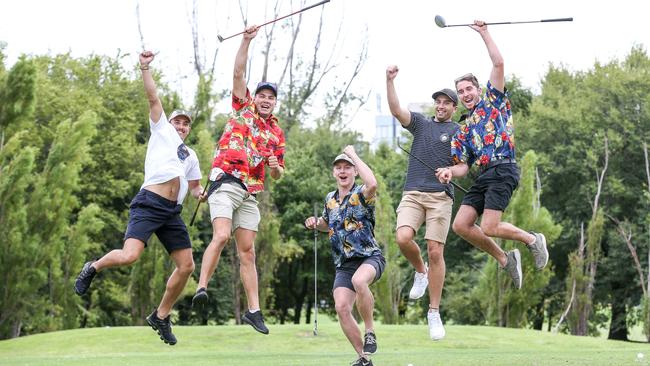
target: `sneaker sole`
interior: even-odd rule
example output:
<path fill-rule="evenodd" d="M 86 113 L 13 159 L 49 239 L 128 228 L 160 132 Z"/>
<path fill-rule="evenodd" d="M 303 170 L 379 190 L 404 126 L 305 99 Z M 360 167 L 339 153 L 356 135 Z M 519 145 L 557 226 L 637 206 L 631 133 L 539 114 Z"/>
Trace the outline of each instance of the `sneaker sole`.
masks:
<path fill-rule="evenodd" d="M 545 253 L 546 257 L 546 260 L 543 266 L 537 268 L 540 270 L 544 268 L 545 268 L 548 263 L 549 257 L 549 252 L 548 252 L 546 240 L 544 234 L 540 233 L 539 234 L 542 239 L 543 249 Z"/>
<path fill-rule="evenodd" d="M 83 296 L 88 290 L 90 286 L 87 287 L 85 291 L 82 291 L 78 289 L 76 283 L 78 280 L 79 275 L 75 281 L 75 283 L 73 286 L 74 292 L 79 296 Z M 87 268 L 88 267 L 93 263 L 95 262 L 87 262 L 82 268 L 82 269 L 80 272 L 80 274 L 84 272 Z"/>
<path fill-rule="evenodd" d="M 151 321 L 149 317 L 147 317 L 146 320 L 148 324 L 159 336 L 162 341 L 166 344 L 168 344 L 171 346 L 175 345 L 178 342 L 170 342 L 167 340 L 162 336 L 160 331 L 156 325 Z"/>
<path fill-rule="evenodd" d="M 196 308 L 204 309 L 207 305 L 208 301 L 208 297 L 207 294 L 204 296 L 199 296 L 195 295 L 192 300 L 192 308 L 198 309 Z"/>
<path fill-rule="evenodd" d="M 265 331 L 255 326 L 253 322 L 251 321 L 250 321 L 245 315 L 241 318 L 243 322 L 251 326 L 257 331 L 263 334 L 267 335 L 269 334 L 269 330 Z"/>

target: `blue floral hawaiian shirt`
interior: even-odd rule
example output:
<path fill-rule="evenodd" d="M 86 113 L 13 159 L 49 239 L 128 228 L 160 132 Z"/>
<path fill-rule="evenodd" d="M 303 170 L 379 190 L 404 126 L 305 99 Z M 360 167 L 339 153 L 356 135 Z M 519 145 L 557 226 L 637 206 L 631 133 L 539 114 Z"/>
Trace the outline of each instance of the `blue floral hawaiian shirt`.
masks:
<path fill-rule="evenodd" d="M 451 152 L 454 163 L 464 162 L 470 165 L 474 163 L 480 166 L 485 166 L 491 161 L 507 158 L 515 158 L 514 127 L 510 102 L 507 93 L 503 93 L 496 89 L 488 81 L 484 95 L 452 139 L 451 146 Z"/>
<path fill-rule="evenodd" d="M 335 266 L 339 267 L 344 260 L 354 257 L 361 258 L 381 254 L 381 250 L 374 236 L 375 212 L 375 197 L 366 200 L 362 192 L 363 186 L 355 184 L 349 193 L 339 202 L 339 195 L 338 190 L 328 193 L 322 215 L 329 227 L 329 237 Z"/>

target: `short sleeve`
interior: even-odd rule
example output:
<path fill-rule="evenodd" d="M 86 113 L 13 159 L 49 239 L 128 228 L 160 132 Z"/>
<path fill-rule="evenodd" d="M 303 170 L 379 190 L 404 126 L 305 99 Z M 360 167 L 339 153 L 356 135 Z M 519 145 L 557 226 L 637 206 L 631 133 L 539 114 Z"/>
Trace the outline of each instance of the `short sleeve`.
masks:
<path fill-rule="evenodd" d="M 246 91 L 246 95 L 245 99 L 239 98 L 233 94 L 232 95 L 232 107 L 234 111 L 240 111 L 249 104 L 250 104 L 251 98 L 250 92 L 247 88 Z"/>

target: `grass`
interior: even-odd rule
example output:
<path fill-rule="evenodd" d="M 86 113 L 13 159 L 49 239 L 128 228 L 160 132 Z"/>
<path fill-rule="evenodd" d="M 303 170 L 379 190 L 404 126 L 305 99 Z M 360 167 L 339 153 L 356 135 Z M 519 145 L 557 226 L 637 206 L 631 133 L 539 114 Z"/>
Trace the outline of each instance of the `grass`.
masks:
<path fill-rule="evenodd" d="M 348 365 L 356 356 L 336 322 L 324 320 L 317 336 L 313 336 L 311 325 L 270 325 L 270 336 L 261 335 L 248 326 L 178 326 L 173 329 L 180 342 L 173 347 L 163 344 L 149 327 L 91 328 L 48 333 L 0 341 L 0 365 L 132 366 L 141 365 L 235 365 L 239 366 L 258 365 L 268 366 L 283 365 Z M 529 330 L 471 326 L 447 326 L 447 337 L 441 342 L 430 342 L 426 325 L 378 325 L 377 330 L 379 352 L 372 358 L 375 365 L 427 366 L 434 365 L 650 365 L 650 345 L 642 343 L 620 342 L 588 337 L 580 337 Z M 643 359 L 636 358 L 639 353 L 646 355 Z"/>

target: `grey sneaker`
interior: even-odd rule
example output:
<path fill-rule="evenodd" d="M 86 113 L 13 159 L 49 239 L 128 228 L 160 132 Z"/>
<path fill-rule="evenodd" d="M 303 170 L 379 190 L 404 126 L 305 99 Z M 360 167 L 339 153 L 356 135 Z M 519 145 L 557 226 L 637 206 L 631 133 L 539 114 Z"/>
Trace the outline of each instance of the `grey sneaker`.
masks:
<path fill-rule="evenodd" d="M 511 278 L 516 289 L 520 289 L 522 285 L 522 279 L 521 258 L 520 253 L 518 249 L 514 249 L 507 253 L 507 261 L 505 266 L 503 269 L 507 271 Z"/>
<path fill-rule="evenodd" d="M 535 263 L 536 268 L 539 270 L 543 269 L 548 263 L 549 255 L 547 247 L 546 242 L 545 236 L 541 233 L 529 232 L 534 235 L 536 239 L 533 243 L 527 246 L 529 250 L 533 256 Z"/>

